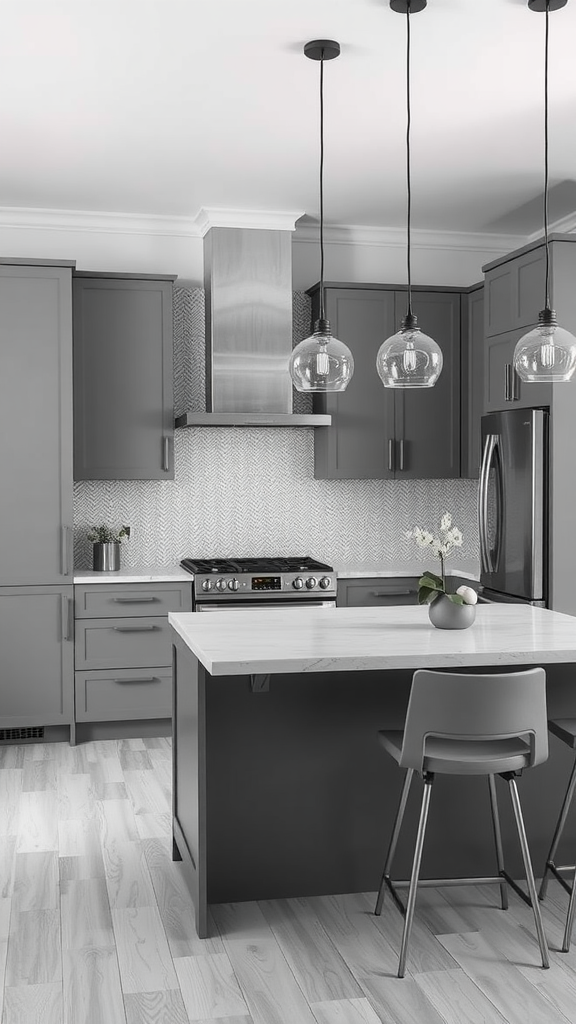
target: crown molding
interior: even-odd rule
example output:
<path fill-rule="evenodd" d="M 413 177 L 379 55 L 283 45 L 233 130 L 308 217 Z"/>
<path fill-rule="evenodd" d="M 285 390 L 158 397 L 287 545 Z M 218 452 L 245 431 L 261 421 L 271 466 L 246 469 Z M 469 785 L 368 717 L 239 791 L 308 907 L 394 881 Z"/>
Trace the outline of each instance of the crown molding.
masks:
<path fill-rule="evenodd" d="M 0 207 L 0 228 L 14 228 L 38 230 L 92 232 L 200 237 L 192 218 L 156 215 L 35 208 L 7 207 Z"/>
<path fill-rule="evenodd" d="M 414 248 L 423 249 L 482 252 L 508 252 L 527 243 L 526 236 L 488 233 L 467 233 L 413 229 L 411 233 L 411 243 Z M 324 227 L 324 241 L 330 244 L 379 246 L 393 248 L 406 248 L 406 229 L 336 225 Z M 319 244 L 319 227 L 306 224 L 297 226 L 294 241 Z"/>
<path fill-rule="evenodd" d="M 573 212 L 549 224 L 548 230 L 549 234 L 556 233 L 572 233 L 576 232 L 576 211 Z M 543 237 L 543 227 L 541 226 L 538 230 L 530 235 L 527 240 L 529 243 Z"/>
<path fill-rule="evenodd" d="M 303 216 L 303 212 L 281 211 L 244 210 L 220 208 L 202 207 L 193 219 L 198 233 L 203 237 L 210 228 L 218 227 L 268 230 L 280 230 L 295 231 L 296 220 Z"/>

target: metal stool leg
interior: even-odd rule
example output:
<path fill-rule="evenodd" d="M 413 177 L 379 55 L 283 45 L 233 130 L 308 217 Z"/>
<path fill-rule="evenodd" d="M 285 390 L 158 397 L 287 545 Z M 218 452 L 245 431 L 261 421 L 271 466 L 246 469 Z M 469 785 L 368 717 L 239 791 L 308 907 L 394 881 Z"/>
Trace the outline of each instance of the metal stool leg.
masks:
<path fill-rule="evenodd" d="M 562 952 L 567 952 L 569 951 L 576 909 L 576 874 L 572 883 L 572 884 L 568 910 L 562 947 Z"/>
<path fill-rule="evenodd" d="M 548 855 L 546 859 L 546 863 L 539 894 L 541 900 L 545 899 L 548 882 L 548 873 L 550 869 L 550 865 L 553 864 L 559 842 L 563 831 L 573 798 L 576 785 L 576 759 L 575 759 L 565 796 Z"/>
<path fill-rule="evenodd" d="M 417 836 L 409 888 L 405 919 L 399 960 L 398 977 L 403 978 L 405 974 L 405 968 L 414 913 L 418 880 L 427 820 L 432 786 L 434 778 L 433 773 L 424 773 L 424 788 Z"/>
<path fill-rule="evenodd" d="M 489 774 L 488 778 L 489 784 L 492 816 L 496 853 L 498 871 L 501 877 L 504 870 L 504 860 L 497 797 L 495 782 L 495 777 Z M 501 903 L 502 909 L 508 910 L 508 891 L 506 881 L 504 877 L 500 883 Z"/>
<path fill-rule="evenodd" d="M 507 780 L 509 784 L 510 794 L 524 862 L 529 893 L 534 916 L 537 934 L 541 955 L 543 968 L 550 968 L 547 944 L 542 922 L 540 907 L 538 902 L 530 856 L 515 778 L 508 775 Z"/>
<path fill-rule="evenodd" d="M 400 800 L 395 820 L 378 893 L 374 914 L 380 916 L 382 907 L 385 890 L 386 882 L 389 877 L 391 867 L 396 848 L 414 774 L 414 769 L 407 769 Z"/>

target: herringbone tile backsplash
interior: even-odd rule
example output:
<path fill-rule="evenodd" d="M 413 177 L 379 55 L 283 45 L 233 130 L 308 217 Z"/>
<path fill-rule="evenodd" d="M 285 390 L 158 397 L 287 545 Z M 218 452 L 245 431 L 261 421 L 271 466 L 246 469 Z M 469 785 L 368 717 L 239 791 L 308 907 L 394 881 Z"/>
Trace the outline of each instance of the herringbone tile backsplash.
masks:
<path fill-rule="evenodd" d="M 416 557 L 414 542 L 404 539 L 404 531 L 415 524 L 435 528 L 443 511 L 450 510 L 464 535 L 464 546 L 457 552 L 459 558 L 478 558 L 475 480 L 368 481 L 327 481 L 313 479 L 313 428 L 208 428 L 178 429 L 175 433 L 175 481 L 83 481 L 75 484 L 75 562 L 77 569 L 91 568 L 92 548 L 86 537 L 90 525 L 105 522 L 114 526 L 129 524 L 133 532 L 130 541 L 123 544 L 122 567 L 176 563 L 182 557 L 274 555 L 284 556 L 308 554 L 329 562 L 392 561 L 400 567 Z M 204 315 L 202 290 L 174 289 L 174 393 L 176 416 L 187 409 L 204 409 Z M 294 343 L 307 336 L 311 313 L 306 295 L 294 293 Z M 295 393 L 294 411 L 309 411 L 309 397 Z"/>

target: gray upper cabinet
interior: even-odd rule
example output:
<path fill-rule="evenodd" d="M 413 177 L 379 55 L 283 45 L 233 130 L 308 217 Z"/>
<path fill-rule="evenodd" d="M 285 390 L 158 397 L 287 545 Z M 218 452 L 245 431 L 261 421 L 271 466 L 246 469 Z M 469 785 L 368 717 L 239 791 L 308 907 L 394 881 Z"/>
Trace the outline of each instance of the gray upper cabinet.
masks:
<path fill-rule="evenodd" d="M 384 388 L 376 371 L 376 356 L 381 343 L 396 331 L 406 311 L 406 292 L 380 286 L 326 285 L 325 290 L 325 307 L 334 335 L 351 347 L 355 363 L 354 375 L 345 393 L 315 396 L 314 411 L 332 414 L 332 426 L 315 429 L 315 477 L 327 479 L 364 479 L 458 477 L 460 472 L 460 293 L 418 289 L 413 290 L 413 306 L 424 332 L 431 334 L 443 349 L 445 367 L 435 388 L 401 392 Z M 319 289 L 311 289 L 313 320 L 318 316 Z"/>
<path fill-rule="evenodd" d="M 552 385 L 548 383 L 525 383 L 520 380 L 513 367 L 514 350 L 517 342 L 529 328 L 519 328 L 513 331 L 485 338 L 484 407 L 486 413 L 500 411 L 510 408 L 527 408 L 550 405 L 552 396 Z"/>
<path fill-rule="evenodd" d="M 0 503 L 0 585 L 37 584 L 58 584 L 72 580 L 72 384 L 71 269 L 52 266 L 0 265 L 0 470 L 2 482 L 2 499 Z"/>
<path fill-rule="evenodd" d="M 0 587 L 0 663 L 2 699 L 0 703 L 0 729 L 12 728 L 71 725 L 74 717 L 73 703 L 74 683 L 73 610 L 73 586 L 59 587 Z"/>
<path fill-rule="evenodd" d="M 523 253 L 515 258 L 487 270 L 485 278 L 485 334 L 489 337 L 532 325 L 537 323 L 539 310 L 543 307 L 545 272 L 544 251 L 542 247 Z"/>
<path fill-rule="evenodd" d="M 469 290 L 467 294 L 462 296 L 462 320 L 463 328 L 461 378 L 462 382 L 461 395 L 461 476 L 475 478 L 479 477 L 480 463 L 481 417 L 483 412 L 484 400 L 484 285 L 480 283 Z"/>
<path fill-rule="evenodd" d="M 315 428 L 315 477 L 325 479 L 380 479 L 393 477 L 394 394 L 385 391 L 376 370 L 376 356 L 381 343 L 395 331 L 395 305 L 394 292 L 389 290 L 334 286 L 325 288 L 325 309 L 334 335 L 349 346 L 354 356 L 354 374 L 345 392 L 314 396 L 314 412 L 332 414 L 332 426 Z M 312 291 L 313 321 L 318 317 L 319 293 L 317 289 Z"/>
<path fill-rule="evenodd" d="M 74 344 L 74 475 L 76 479 L 174 479 L 173 443 L 173 389 L 172 376 L 173 354 L 172 303 L 173 278 L 137 278 L 109 275 L 76 274 L 73 283 Z"/>
<path fill-rule="evenodd" d="M 460 476 L 460 361 L 461 297 L 459 292 L 418 291 L 413 291 L 412 300 L 413 312 L 417 315 L 420 329 L 437 342 L 443 352 L 443 368 L 437 383 L 432 388 L 399 390 L 394 392 L 395 408 L 395 475 L 397 479 L 454 478 Z M 406 292 L 396 292 L 396 323 L 400 322 L 406 311 Z"/>

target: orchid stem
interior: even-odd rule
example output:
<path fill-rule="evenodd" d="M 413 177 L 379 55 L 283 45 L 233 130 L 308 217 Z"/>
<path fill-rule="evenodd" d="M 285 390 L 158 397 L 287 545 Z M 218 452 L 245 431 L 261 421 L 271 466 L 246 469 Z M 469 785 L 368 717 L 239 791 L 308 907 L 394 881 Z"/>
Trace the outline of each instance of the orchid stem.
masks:
<path fill-rule="evenodd" d="M 446 594 L 446 582 L 445 578 L 444 559 L 443 555 L 439 554 L 441 569 L 441 574 L 443 589 Z"/>

